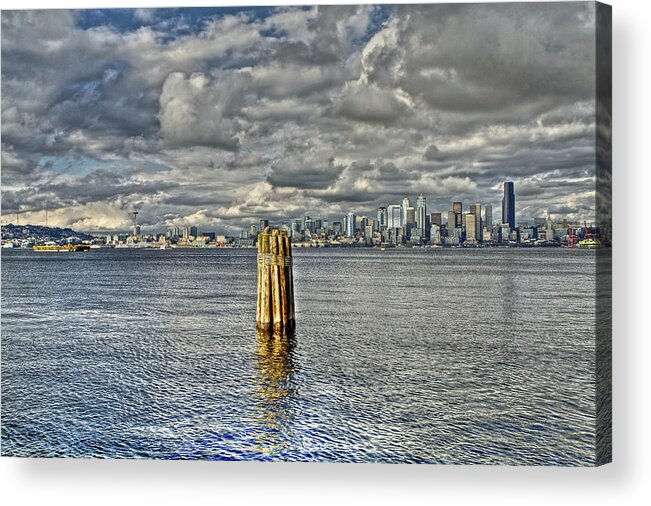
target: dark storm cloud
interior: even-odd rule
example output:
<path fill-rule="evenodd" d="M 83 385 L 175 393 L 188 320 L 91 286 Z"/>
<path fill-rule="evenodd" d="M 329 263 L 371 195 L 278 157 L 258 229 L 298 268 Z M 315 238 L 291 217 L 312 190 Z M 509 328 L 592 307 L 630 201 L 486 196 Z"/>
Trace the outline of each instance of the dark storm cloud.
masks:
<path fill-rule="evenodd" d="M 595 4 L 571 3 L 356 6 L 227 10 L 138 10 L 122 12 L 12 11 L 2 12 L 2 206 L 28 213 L 43 209 L 42 198 L 63 208 L 53 219 L 91 229 L 120 228 L 129 223 L 124 211 L 135 200 L 143 201 L 143 223 L 161 227 L 187 222 L 232 232 L 262 217 L 286 221 L 308 213 L 335 220 L 350 211 L 373 216 L 376 208 L 424 192 L 432 211 L 444 211 L 457 198 L 499 205 L 502 180 L 515 180 L 520 212 L 529 217 L 549 211 L 580 217 L 594 212 L 595 136 L 610 138 L 609 124 L 595 126 Z M 70 159 L 102 162 L 104 169 L 57 173 Z M 148 165 L 166 170 L 145 170 Z"/>
<path fill-rule="evenodd" d="M 423 156 L 424 160 L 431 161 L 442 161 L 446 159 L 446 154 L 440 151 L 436 145 L 432 144 L 433 145 L 428 146 Z"/>
<path fill-rule="evenodd" d="M 274 187 L 287 187 L 301 189 L 311 189 L 326 188 L 333 185 L 341 173 L 344 168 L 340 165 L 336 165 L 333 159 L 322 161 L 317 153 L 311 156 L 299 155 L 285 158 L 274 163 L 271 167 L 271 171 L 267 177 L 267 181 Z"/>

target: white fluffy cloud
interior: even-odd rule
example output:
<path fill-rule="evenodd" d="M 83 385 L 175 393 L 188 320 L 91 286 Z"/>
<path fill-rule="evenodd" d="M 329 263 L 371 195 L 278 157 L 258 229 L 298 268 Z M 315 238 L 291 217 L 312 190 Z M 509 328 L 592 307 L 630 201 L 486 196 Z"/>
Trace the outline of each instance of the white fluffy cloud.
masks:
<path fill-rule="evenodd" d="M 237 136 L 239 124 L 235 118 L 241 106 L 242 98 L 242 88 L 247 78 L 234 74 L 225 79 L 213 81 L 203 73 L 194 73 L 189 76 L 176 72 L 169 75 L 163 84 L 159 100 L 160 106 L 159 117 L 162 135 L 172 147 L 203 145 L 235 151 L 238 146 Z"/>

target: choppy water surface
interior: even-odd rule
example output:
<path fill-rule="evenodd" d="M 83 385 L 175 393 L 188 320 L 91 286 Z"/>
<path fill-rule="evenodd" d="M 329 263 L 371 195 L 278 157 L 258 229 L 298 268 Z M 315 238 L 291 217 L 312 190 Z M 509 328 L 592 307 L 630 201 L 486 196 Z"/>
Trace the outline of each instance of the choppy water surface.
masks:
<path fill-rule="evenodd" d="M 293 340 L 258 339 L 255 334 L 256 264 L 255 250 L 94 250 L 86 254 L 55 254 L 2 251 L 2 455 L 196 459 L 541 464 L 581 465 L 594 463 L 595 386 L 594 291 L 594 252 L 575 250 L 331 250 L 294 250 L 298 328 Z"/>

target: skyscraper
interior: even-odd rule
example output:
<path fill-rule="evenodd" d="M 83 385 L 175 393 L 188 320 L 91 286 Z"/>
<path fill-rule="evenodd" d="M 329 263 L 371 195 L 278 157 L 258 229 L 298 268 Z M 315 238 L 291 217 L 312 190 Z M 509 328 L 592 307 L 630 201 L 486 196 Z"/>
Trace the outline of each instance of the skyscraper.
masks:
<path fill-rule="evenodd" d="M 455 227 L 458 228 L 462 227 L 463 220 L 462 215 L 463 211 L 462 210 L 462 202 L 453 202 L 453 209 L 452 209 L 456 216 L 455 221 Z"/>
<path fill-rule="evenodd" d="M 354 237 L 356 228 L 356 217 L 354 213 L 350 212 L 347 216 L 346 219 L 346 236 L 350 237 Z"/>
<path fill-rule="evenodd" d="M 403 226 L 407 224 L 407 211 L 410 207 L 410 200 L 407 196 L 403 199 L 402 206 L 402 215 L 401 222 Z"/>
<path fill-rule="evenodd" d="M 492 230 L 492 204 L 486 204 L 484 207 L 484 219 L 483 228 L 484 228 L 490 231 Z"/>
<path fill-rule="evenodd" d="M 504 196 L 502 202 L 502 224 L 509 224 L 510 230 L 514 230 L 516 228 L 515 213 L 515 203 L 514 182 L 504 182 Z"/>
<path fill-rule="evenodd" d="M 269 227 L 269 220 L 265 219 L 261 219 L 260 221 L 259 228 L 260 232 L 264 231 L 264 230 L 268 225 Z"/>
<path fill-rule="evenodd" d="M 387 227 L 390 229 L 394 228 L 398 228 L 402 226 L 402 211 L 400 205 L 389 205 L 387 209 Z"/>
<path fill-rule="evenodd" d="M 406 211 L 406 220 L 403 226 L 412 227 L 414 227 L 416 223 L 415 213 L 415 209 L 412 207 L 408 207 Z"/>
<path fill-rule="evenodd" d="M 442 222 L 442 216 L 440 212 L 438 213 L 431 213 L 430 218 L 431 226 L 436 225 L 440 226 L 441 228 Z"/>
<path fill-rule="evenodd" d="M 424 231 L 426 230 L 426 199 L 422 193 L 421 193 L 417 199 L 415 213 L 416 211 L 416 227 Z"/>
<path fill-rule="evenodd" d="M 301 234 L 301 219 L 297 219 L 292 222 L 291 229 L 291 234 L 293 238 L 298 238 Z"/>
<path fill-rule="evenodd" d="M 470 215 L 474 216 L 474 222 L 475 222 L 473 226 L 474 230 L 474 237 L 477 241 L 481 241 L 482 237 L 481 218 L 481 205 L 478 203 L 474 203 L 470 205 Z M 466 220 L 466 227 L 468 227 L 468 217 Z M 467 237 L 471 234 L 467 233 Z"/>
<path fill-rule="evenodd" d="M 465 215 L 466 229 L 466 241 L 473 242 L 477 241 L 477 226 L 478 216 L 474 215 L 474 214 L 470 212 Z"/>
<path fill-rule="evenodd" d="M 377 227 L 376 225 L 377 230 L 381 230 L 384 225 L 385 228 L 388 224 L 387 219 L 387 208 L 385 207 L 380 207 L 378 208 L 377 219 Z"/>
<path fill-rule="evenodd" d="M 447 235 L 452 237 L 455 233 L 456 225 L 456 213 L 453 211 L 448 211 L 447 214 Z"/>

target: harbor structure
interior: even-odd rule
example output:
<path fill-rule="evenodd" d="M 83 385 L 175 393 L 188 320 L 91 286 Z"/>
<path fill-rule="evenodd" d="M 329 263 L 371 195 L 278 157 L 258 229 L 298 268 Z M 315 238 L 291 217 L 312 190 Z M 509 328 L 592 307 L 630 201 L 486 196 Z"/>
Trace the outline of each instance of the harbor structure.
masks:
<path fill-rule="evenodd" d="M 286 231 L 270 227 L 266 227 L 258 236 L 258 249 L 257 264 L 258 273 L 256 317 L 256 328 L 259 333 L 266 335 L 292 333 L 295 328 L 295 313 L 291 241 Z"/>

